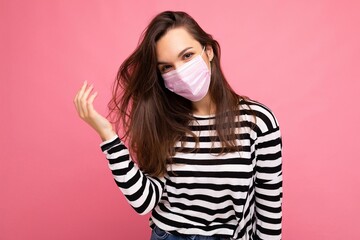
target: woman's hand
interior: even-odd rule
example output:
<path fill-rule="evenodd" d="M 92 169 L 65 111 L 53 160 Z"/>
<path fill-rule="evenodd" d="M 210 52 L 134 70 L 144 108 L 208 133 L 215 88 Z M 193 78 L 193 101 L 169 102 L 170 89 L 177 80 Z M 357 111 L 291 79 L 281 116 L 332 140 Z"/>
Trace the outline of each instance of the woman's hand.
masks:
<path fill-rule="evenodd" d="M 93 85 L 88 86 L 86 80 L 83 85 L 76 95 L 74 99 L 74 103 L 77 111 L 81 119 L 82 119 L 92 127 L 100 136 L 103 141 L 108 140 L 115 136 L 117 134 L 113 130 L 111 123 L 107 119 L 101 115 L 95 110 L 93 106 L 93 102 L 97 95 L 98 92 L 92 93 Z"/>

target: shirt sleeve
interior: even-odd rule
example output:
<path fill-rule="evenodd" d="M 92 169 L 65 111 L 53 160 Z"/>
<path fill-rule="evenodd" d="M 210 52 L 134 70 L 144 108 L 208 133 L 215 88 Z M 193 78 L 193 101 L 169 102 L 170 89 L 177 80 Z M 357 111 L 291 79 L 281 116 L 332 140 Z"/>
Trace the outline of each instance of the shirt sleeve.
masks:
<path fill-rule="evenodd" d="M 108 161 L 108 165 L 114 178 L 115 182 L 126 198 L 128 202 L 140 215 L 144 215 L 151 211 L 157 204 L 160 200 L 165 183 L 165 178 L 161 178 L 151 177 L 145 174 L 140 170 L 135 162 L 131 158 L 128 150 L 126 147 L 121 141 L 117 135 L 115 137 L 100 144 L 101 150 L 105 154 Z"/>
<path fill-rule="evenodd" d="M 259 135 L 256 141 L 255 147 L 257 160 L 256 161 L 255 195 L 256 232 L 256 239 L 276 240 L 281 239 L 282 227 L 282 140 L 279 126 L 276 119 L 272 119 L 275 124 L 269 129 Z"/>

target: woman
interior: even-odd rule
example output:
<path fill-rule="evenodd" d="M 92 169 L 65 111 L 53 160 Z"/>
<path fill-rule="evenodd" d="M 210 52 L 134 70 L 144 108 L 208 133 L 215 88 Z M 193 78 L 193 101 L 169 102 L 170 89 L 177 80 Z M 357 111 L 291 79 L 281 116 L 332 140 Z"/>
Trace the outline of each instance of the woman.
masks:
<path fill-rule="evenodd" d="M 151 239 L 281 239 L 282 174 L 281 137 L 278 123 L 272 112 L 267 107 L 246 97 L 237 95 L 228 84 L 220 67 L 220 45 L 208 34 L 186 13 L 166 11 L 159 14 L 154 18 L 144 32 L 137 48 L 121 65 L 114 86 L 113 97 L 109 105 L 117 129 L 121 128 L 125 133 L 123 137 L 127 138 L 129 149 L 125 146 L 108 120 L 97 113 L 92 105 L 97 93 L 92 93 L 93 87 L 84 83 L 74 100 L 78 113 L 99 135 L 103 141 L 101 147 L 107 158 L 116 183 L 134 209 L 140 214 L 145 214 L 151 211 L 150 225 L 152 229 Z"/>

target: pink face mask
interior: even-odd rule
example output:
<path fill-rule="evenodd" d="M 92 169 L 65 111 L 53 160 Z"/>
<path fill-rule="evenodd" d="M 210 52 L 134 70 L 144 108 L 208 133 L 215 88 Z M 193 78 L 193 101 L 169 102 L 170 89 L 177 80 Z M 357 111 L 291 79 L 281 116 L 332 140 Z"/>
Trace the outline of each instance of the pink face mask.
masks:
<path fill-rule="evenodd" d="M 209 88 L 210 82 L 210 76 L 211 74 L 206 63 L 202 57 L 205 47 L 204 47 L 201 54 L 197 56 L 188 62 L 185 63 L 178 68 L 162 75 L 164 82 L 165 86 L 171 91 L 191 101 L 198 101 L 202 99 L 207 93 Z"/>

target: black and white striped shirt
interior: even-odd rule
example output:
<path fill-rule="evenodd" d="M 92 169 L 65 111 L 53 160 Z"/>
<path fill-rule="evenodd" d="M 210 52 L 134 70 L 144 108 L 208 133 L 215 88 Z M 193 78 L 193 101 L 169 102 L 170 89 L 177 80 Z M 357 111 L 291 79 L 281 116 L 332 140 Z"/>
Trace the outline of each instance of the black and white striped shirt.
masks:
<path fill-rule="evenodd" d="M 117 136 L 101 144 L 102 150 L 105 154 L 116 183 L 134 209 L 140 214 L 145 214 L 151 211 L 150 226 L 156 225 L 160 228 L 171 233 L 176 233 L 207 236 L 216 235 L 247 240 L 264 239 L 268 240 L 281 239 L 282 201 L 282 142 L 278 122 L 270 109 L 258 102 L 250 100 L 240 100 L 236 123 L 237 144 L 242 146 L 240 151 L 227 153 L 222 155 L 216 154 L 221 146 L 220 142 L 210 136 L 216 135 L 216 130 L 209 130 L 214 123 L 215 116 L 194 116 L 196 120 L 190 124 L 190 128 L 199 138 L 198 152 L 177 151 L 173 159 L 173 164 L 168 165 L 168 170 L 164 177 L 160 178 L 151 177 L 141 172 L 131 158 L 128 150 Z M 193 148 L 195 144 L 194 138 L 187 136 L 184 148 Z M 179 141 L 176 147 L 181 146 Z M 252 113 L 256 118 L 255 122 Z"/>

